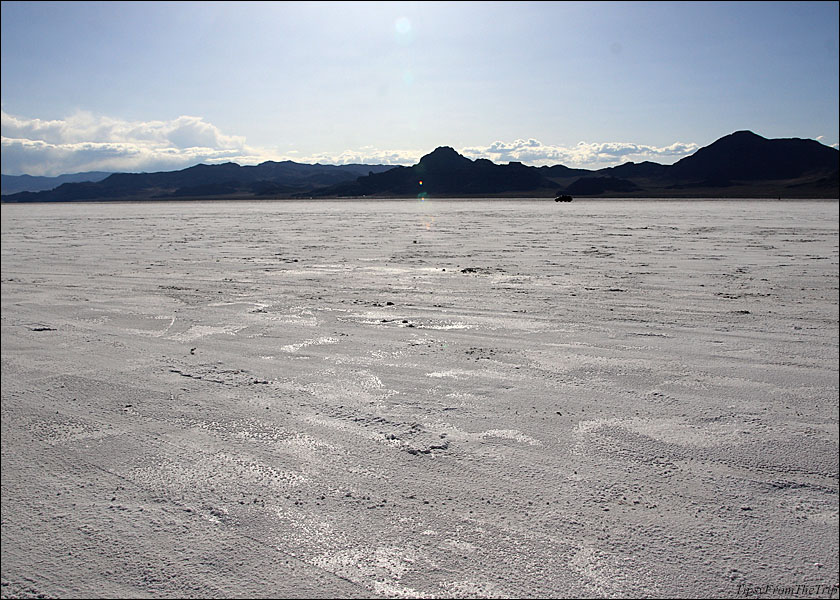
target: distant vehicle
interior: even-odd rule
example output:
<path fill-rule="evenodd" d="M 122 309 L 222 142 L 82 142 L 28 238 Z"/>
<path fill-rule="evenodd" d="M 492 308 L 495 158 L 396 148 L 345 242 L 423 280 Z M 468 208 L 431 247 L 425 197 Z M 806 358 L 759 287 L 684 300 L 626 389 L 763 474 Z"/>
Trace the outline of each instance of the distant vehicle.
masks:
<path fill-rule="evenodd" d="M 568 195 L 560 195 L 555 198 L 555 202 L 570 202 L 573 200 L 572 196 Z"/>

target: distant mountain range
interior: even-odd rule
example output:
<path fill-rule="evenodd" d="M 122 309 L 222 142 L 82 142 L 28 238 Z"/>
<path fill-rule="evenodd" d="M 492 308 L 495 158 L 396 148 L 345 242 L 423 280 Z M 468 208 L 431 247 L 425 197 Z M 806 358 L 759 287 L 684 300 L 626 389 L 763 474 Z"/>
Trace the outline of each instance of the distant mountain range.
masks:
<path fill-rule="evenodd" d="M 625 164 L 598 170 L 574 169 L 560 165 L 533 168 L 514 161 L 502 166 L 485 159 L 470 160 L 449 147 L 439 147 L 412 166 L 362 165 L 325 166 L 285 162 L 266 162 L 256 166 L 240 166 L 235 164 L 199 165 L 179 171 L 140 174 L 116 173 L 96 182 L 63 183 L 53 190 L 2 195 L 2 202 L 29 202 L 130 200 L 387 197 L 395 198 L 442 197 L 553 197 L 562 193 L 577 197 L 620 197 L 687 198 L 698 197 L 763 198 L 840 198 L 840 152 L 811 139 L 767 139 L 746 130 L 728 135 L 669 166 L 650 162 Z"/>
<path fill-rule="evenodd" d="M 53 177 L 24 175 L 0 175 L 0 194 L 7 195 L 25 191 L 35 192 L 53 189 L 64 183 L 91 182 L 101 181 L 112 173 L 96 171 L 61 175 Z"/>
<path fill-rule="evenodd" d="M 178 171 L 147 173 L 113 173 L 101 180 L 76 183 L 63 183 L 48 191 L 24 192 L 2 196 L 2 202 L 59 201 L 154 200 L 205 198 L 259 198 L 288 197 L 298 194 L 309 194 L 342 182 L 351 181 L 361 176 L 384 171 L 394 167 L 387 165 L 312 165 L 286 161 L 278 162 L 268 161 L 255 166 L 242 166 L 232 163 L 213 165 L 201 164 Z"/>

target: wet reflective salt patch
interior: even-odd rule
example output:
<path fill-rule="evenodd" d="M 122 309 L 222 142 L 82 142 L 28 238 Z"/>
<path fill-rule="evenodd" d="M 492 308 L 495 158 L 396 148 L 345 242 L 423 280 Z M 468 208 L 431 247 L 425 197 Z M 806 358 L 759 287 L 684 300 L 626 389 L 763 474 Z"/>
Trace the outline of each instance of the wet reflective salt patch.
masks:
<path fill-rule="evenodd" d="M 558 331 L 555 325 L 541 322 L 538 317 L 529 316 L 513 317 L 494 317 L 470 316 L 466 317 L 467 321 L 473 328 L 491 331 L 520 331 L 532 333 L 541 333 L 554 332 Z"/>
<path fill-rule="evenodd" d="M 188 328 L 186 331 L 168 336 L 170 339 L 178 341 L 189 341 L 213 335 L 235 335 L 240 331 L 246 328 L 246 326 L 229 325 L 225 326 L 215 326 L 195 325 Z"/>
<path fill-rule="evenodd" d="M 384 390 L 384 385 L 379 377 L 369 372 L 361 372 L 356 374 L 354 384 L 359 386 L 363 389 L 370 390 Z"/>
<path fill-rule="evenodd" d="M 400 327 L 415 328 L 425 330 L 460 330 L 473 329 L 474 326 L 464 321 L 448 319 L 430 319 L 422 317 L 415 317 L 400 315 L 395 317 L 393 313 L 384 313 L 372 314 L 368 313 L 363 315 L 351 315 L 346 319 L 339 318 L 340 321 L 348 321 L 363 325 L 394 326 Z"/>
<path fill-rule="evenodd" d="M 290 314 L 274 315 L 272 314 L 262 315 L 265 320 L 280 324 L 289 324 L 307 327 L 317 327 L 319 324 L 318 318 L 310 313 L 309 315 L 297 314 Z"/>
<path fill-rule="evenodd" d="M 390 275 L 399 275 L 425 273 L 442 273 L 443 271 L 438 267 L 429 267 L 407 266 L 403 267 L 385 266 L 366 266 L 357 270 L 362 271 L 374 272 L 379 274 Z"/>
<path fill-rule="evenodd" d="M 414 327 L 427 330 L 460 330 L 475 329 L 491 331 L 506 330 L 511 330 L 531 332 L 545 332 L 549 330 L 536 321 L 531 321 L 524 318 L 500 318 L 465 315 L 458 315 L 453 318 L 442 319 L 408 315 L 384 311 L 367 311 L 369 312 L 352 314 L 337 320 L 352 322 L 365 325 L 382 325 L 408 327 Z"/>
<path fill-rule="evenodd" d="M 321 337 L 323 338 L 312 339 L 293 344 L 289 344 L 281 347 L 280 350 L 284 352 L 291 353 L 299 351 L 300 349 L 312 346 L 325 345 L 338 343 L 338 339 L 330 337 Z"/>
<path fill-rule="evenodd" d="M 395 317 L 392 315 L 349 315 L 346 317 L 338 317 L 336 321 L 347 323 L 351 323 L 365 325 L 374 325 L 393 324 Z"/>
<path fill-rule="evenodd" d="M 286 276 L 329 275 L 334 274 L 347 273 L 354 269 L 349 265 L 329 264 L 325 265 L 313 265 L 302 268 L 283 270 L 282 274 Z"/>
<path fill-rule="evenodd" d="M 301 306 L 296 306 L 288 308 L 277 308 L 276 305 L 262 304 L 260 309 L 249 311 L 253 318 L 262 321 L 269 321 L 280 324 L 290 324 L 298 326 L 313 327 L 319 325 L 319 321 L 316 315 L 310 308 Z"/>
<path fill-rule="evenodd" d="M 508 373 L 504 373 L 491 370 L 475 370 L 451 369 L 449 370 L 426 373 L 426 377 L 437 378 L 466 379 L 479 377 L 489 379 L 502 380 L 521 379 L 523 376 L 515 376 Z"/>
<path fill-rule="evenodd" d="M 542 445 L 542 442 L 525 434 L 518 430 L 506 430 L 495 429 L 485 431 L 479 434 L 480 438 L 487 439 L 492 438 L 507 439 L 533 446 Z"/>
<path fill-rule="evenodd" d="M 368 352 L 368 356 L 373 359 L 380 360 L 399 359 L 410 353 L 407 349 L 399 349 L 397 350 L 386 351 L 384 350 L 373 350 Z"/>
<path fill-rule="evenodd" d="M 258 309 L 264 309 L 269 307 L 270 305 L 264 303 L 241 300 L 242 301 L 222 301 L 210 303 L 206 306 L 213 307 L 236 306 L 250 306 L 255 307 Z"/>
<path fill-rule="evenodd" d="M 142 315 L 106 315 L 96 319 L 100 323 L 107 324 L 117 328 L 121 329 L 130 334 L 148 337 L 161 337 L 169 331 L 176 321 L 176 317 L 171 315 L 156 315 L 152 316 Z"/>
<path fill-rule="evenodd" d="M 474 372 L 454 369 L 452 370 L 435 372 L 427 373 L 427 377 L 438 378 L 444 378 L 463 379 L 477 376 Z"/>
<path fill-rule="evenodd" d="M 593 435 L 606 428 L 617 427 L 664 443 L 687 447 L 705 448 L 743 443 L 750 440 L 744 437 L 744 428 L 732 423 L 709 422 L 701 424 L 689 423 L 684 419 L 648 419 L 634 418 L 628 419 L 612 418 L 580 421 L 573 431 L 575 435 L 582 436 Z"/>
<path fill-rule="evenodd" d="M 451 399 L 455 406 L 449 407 L 444 407 L 444 410 L 448 410 L 456 408 L 474 408 L 480 405 L 484 401 L 480 396 L 466 392 L 453 392 L 445 394 L 446 398 Z"/>
<path fill-rule="evenodd" d="M 376 375 L 368 371 L 357 371 L 344 375 L 338 374 L 338 384 L 343 390 L 350 386 L 357 388 L 365 392 L 372 392 L 388 396 L 398 393 L 395 391 L 386 389 L 380 378 Z"/>
<path fill-rule="evenodd" d="M 416 327 L 420 329 L 443 330 L 464 330 L 474 328 L 469 324 L 463 321 L 445 320 L 422 320 L 415 323 Z"/>

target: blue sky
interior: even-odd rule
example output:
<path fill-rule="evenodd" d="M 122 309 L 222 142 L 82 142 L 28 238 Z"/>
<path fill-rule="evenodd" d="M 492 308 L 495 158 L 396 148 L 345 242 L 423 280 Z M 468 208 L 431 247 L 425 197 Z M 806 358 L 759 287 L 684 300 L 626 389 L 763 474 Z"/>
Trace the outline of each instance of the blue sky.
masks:
<path fill-rule="evenodd" d="M 838 2 L 441 2 L 237 3 L 23 2 L 2 1 L 2 128 L 2 173 L 48 175 L 92 170 L 147 171 L 179 169 L 200 162 L 236 162 L 243 164 L 289 159 L 301 162 L 411 164 L 438 146 L 448 145 L 472 158 L 593 168 L 649 159 L 667 165 L 733 131 L 748 129 L 766 137 L 808 137 L 836 147 L 840 135 L 838 121 Z"/>

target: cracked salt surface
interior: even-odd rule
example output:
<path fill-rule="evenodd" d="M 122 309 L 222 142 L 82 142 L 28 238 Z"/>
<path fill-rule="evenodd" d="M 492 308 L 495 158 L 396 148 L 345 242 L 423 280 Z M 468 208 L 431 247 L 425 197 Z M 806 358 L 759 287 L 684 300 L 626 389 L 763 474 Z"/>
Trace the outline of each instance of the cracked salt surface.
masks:
<path fill-rule="evenodd" d="M 502 201 L 202 203 L 2 205 L 2 596 L 87 597 L 733 597 L 741 586 L 775 581 L 835 585 L 838 568 L 838 214 L 836 202 L 664 201 L 554 203 L 522 199 Z"/>

